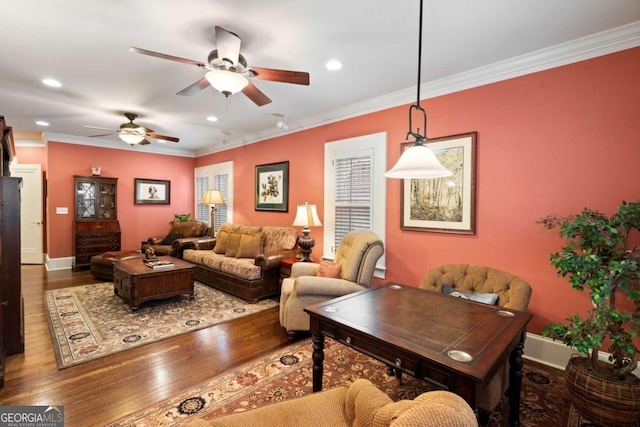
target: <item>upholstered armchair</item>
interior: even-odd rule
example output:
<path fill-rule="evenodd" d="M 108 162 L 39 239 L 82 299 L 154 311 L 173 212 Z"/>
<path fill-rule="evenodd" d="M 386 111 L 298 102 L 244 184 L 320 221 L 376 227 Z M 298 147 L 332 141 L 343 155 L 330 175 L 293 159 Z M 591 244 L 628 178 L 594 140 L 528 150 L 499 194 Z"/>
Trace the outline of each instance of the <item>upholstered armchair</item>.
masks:
<path fill-rule="evenodd" d="M 218 418 L 187 421 L 186 426 L 193 427 L 241 427 L 284 426 L 379 427 L 473 427 L 478 425 L 475 415 L 470 406 L 460 397 L 450 392 L 440 390 L 423 393 L 412 400 L 402 400 L 395 402 L 367 379 L 359 379 L 351 384 L 276 403 Z"/>
<path fill-rule="evenodd" d="M 289 338 L 294 339 L 297 331 L 309 331 L 310 327 L 309 315 L 303 311 L 305 307 L 370 287 L 375 269 L 376 262 L 384 252 L 383 242 L 374 232 L 367 230 L 355 230 L 346 235 L 340 243 L 332 265 L 303 262 L 293 263 L 291 270 L 291 276 L 283 280 L 281 289 L 280 308 L 280 323 L 286 330 Z"/>
<path fill-rule="evenodd" d="M 514 274 L 494 268 L 484 266 L 468 264 L 445 264 L 433 268 L 427 272 L 420 285 L 424 289 L 435 292 L 443 292 L 443 286 L 448 292 L 452 289 L 463 297 L 477 296 L 481 294 L 488 296 L 492 294 L 497 295 L 497 306 L 520 311 L 526 311 L 528 306 L 532 290 L 528 283 Z M 482 417 L 488 417 L 489 413 L 495 408 L 509 387 L 509 362 L 507 361 L 497 372 L 491 381 L 486 384 L 480 392 L 480 401 L 478 405 Z"/>
<path fill-rule="evenodd" d="M 141 243 L 141 252 L 144 254 L 147 249 L 152 248 L 156 255 L 168 255 L 182 259 L 183 250 L 191 248 L 194 242 L 204 239 L 213 239 L 213 236 L 209 235 L 212 231 L 208 227 L 206 223 L 199 221 L 186 221 L 182 222 L 174 222 L 167 234 L 149 237 L 147 241 Z"/>

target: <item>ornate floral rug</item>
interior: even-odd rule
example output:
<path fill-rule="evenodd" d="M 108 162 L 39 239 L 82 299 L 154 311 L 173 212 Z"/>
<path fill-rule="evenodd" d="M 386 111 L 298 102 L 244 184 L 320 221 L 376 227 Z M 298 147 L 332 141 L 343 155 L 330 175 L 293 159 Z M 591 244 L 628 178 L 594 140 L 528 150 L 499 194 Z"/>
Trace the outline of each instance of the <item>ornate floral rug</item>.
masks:
<path fill-rule="evenodd" d="M 195 294 L 193 300 L 186 296 L 178 296 L 164 300 L 146 302 L 134 311 L 113 291 L 113 283 L 103 283 L 46 291 L 44 295 L 45 308 L 58 368 L 62 369 L 122 351 L 252 314 L 277 306 L 277 300 L 264 300 L 256 304 L 251 304 L 205 285 L 195 282 Z"/>
<path fill-rule="evenodd" d="M 244 411 L 291 398 L 302 396 L 312 392 L 312 346 L 309 338 L 243 365 L 231 372 L 218 376 L 147 408 L 132 414 L 112 423 L 110 427 L 139 427 L 179 426 L 194 418 L 209 419 L 240 411 Z M 554 426 L 585 427 L 593 425 L 582 419 L 579 425 L 575 414 L 571 414 L 571 404 L 566 395 L 563 372 L 528 361 L 524 361 L 521 409 L 521 423 L 523 427 Z M 395 400 L 410 399 L 430 389 L 429 383 L 405 375 L 401 386 L 393 377 L 386 375 L 386 365 L 327 338 L 325 345 L 323 388 L 325 389 L 352 382 L 358 378 L 368 378 Z M 508 401 L 504 398 L 491 415 L 488 426 L 508 426 Z"/>

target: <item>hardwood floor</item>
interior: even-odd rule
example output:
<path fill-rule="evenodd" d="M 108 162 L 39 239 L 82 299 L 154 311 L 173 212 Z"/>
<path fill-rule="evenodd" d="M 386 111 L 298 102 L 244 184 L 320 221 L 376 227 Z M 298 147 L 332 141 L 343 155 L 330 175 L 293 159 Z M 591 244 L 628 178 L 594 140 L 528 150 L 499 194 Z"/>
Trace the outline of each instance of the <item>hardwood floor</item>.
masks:
<path fill-rule="evenodd" d="M 76 272 L 69 270 L 47 272 L 43 266 L 25 265 L 22 269 L 22 285 L 25 313 L 25 353 L 9 356 L 7 362 L 4 388 L 0 390 L 0 405 L 64 405 L 66 427 L 103 426 L 131 412 L 138 410 L 221 373 L 258 356 L 289 344 L 286 334 L 280 327 L 277 308 L 198 331 L 182 335 L 61 370 L 57 369 L 44 310 L 43 294 L 45 290 L 96 283 L 88 271 Z"/>

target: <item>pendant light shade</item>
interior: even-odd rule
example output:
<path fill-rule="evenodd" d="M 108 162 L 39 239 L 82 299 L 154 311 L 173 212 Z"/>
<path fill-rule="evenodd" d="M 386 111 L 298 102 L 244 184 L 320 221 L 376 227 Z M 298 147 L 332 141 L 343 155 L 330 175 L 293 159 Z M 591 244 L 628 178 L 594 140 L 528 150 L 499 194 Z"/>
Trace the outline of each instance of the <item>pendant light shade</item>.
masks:
<path fill-rule="evenodd" d="M 141 127 L 135 128 L 122 128 L 118 134 L 119 138 L 125 142 L 130 145 L 135 145 L 141 142 L 145 139 L 145 128 Z"/>
<path fill-rule="evenodd" d="M 451 176 L 453 173 L 441 164 L 432 150 L 421 144 L 412 146 L 404 151 L 395 166 L 384 174 L 389 178 L 405 178 L 428 179 Z"/>
<path fill-rule="evenodd" d="M 418 45 L 418 68 L 417 95 L 416 104 L 411 106 L 409 110 L 409 130 L 407 134 L 407 139 L 414 136 L 415 140 L 414 145 L 403 152 L 400 158 L 394 167 L 385 173 L 385 177 L 389 178 L 412 179 L 428 179 L 445 177 L 452 175 L 452 172 L 442 165 L 435 155 L 424 143 L 427 139 L 426 132 L 427 119 L 426 112 L 420 105 L 421 64 L 423 0 L 420 0 L 419 26 Z M 422 134 L 419 126 L 415 132 L 412 123 L 412 113 L 419 112 L 423 118 Z"/>

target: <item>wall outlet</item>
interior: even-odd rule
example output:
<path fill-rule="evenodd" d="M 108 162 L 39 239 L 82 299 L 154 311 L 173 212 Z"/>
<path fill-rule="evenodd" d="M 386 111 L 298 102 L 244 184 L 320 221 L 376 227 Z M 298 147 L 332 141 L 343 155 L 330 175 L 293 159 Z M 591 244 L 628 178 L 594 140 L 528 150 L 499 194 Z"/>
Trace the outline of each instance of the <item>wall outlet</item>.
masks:
<path fill-rule="evenodd" d="M 66 207 L 56 207 L 56 214 L 68 214 L 68 208 Z"/>

